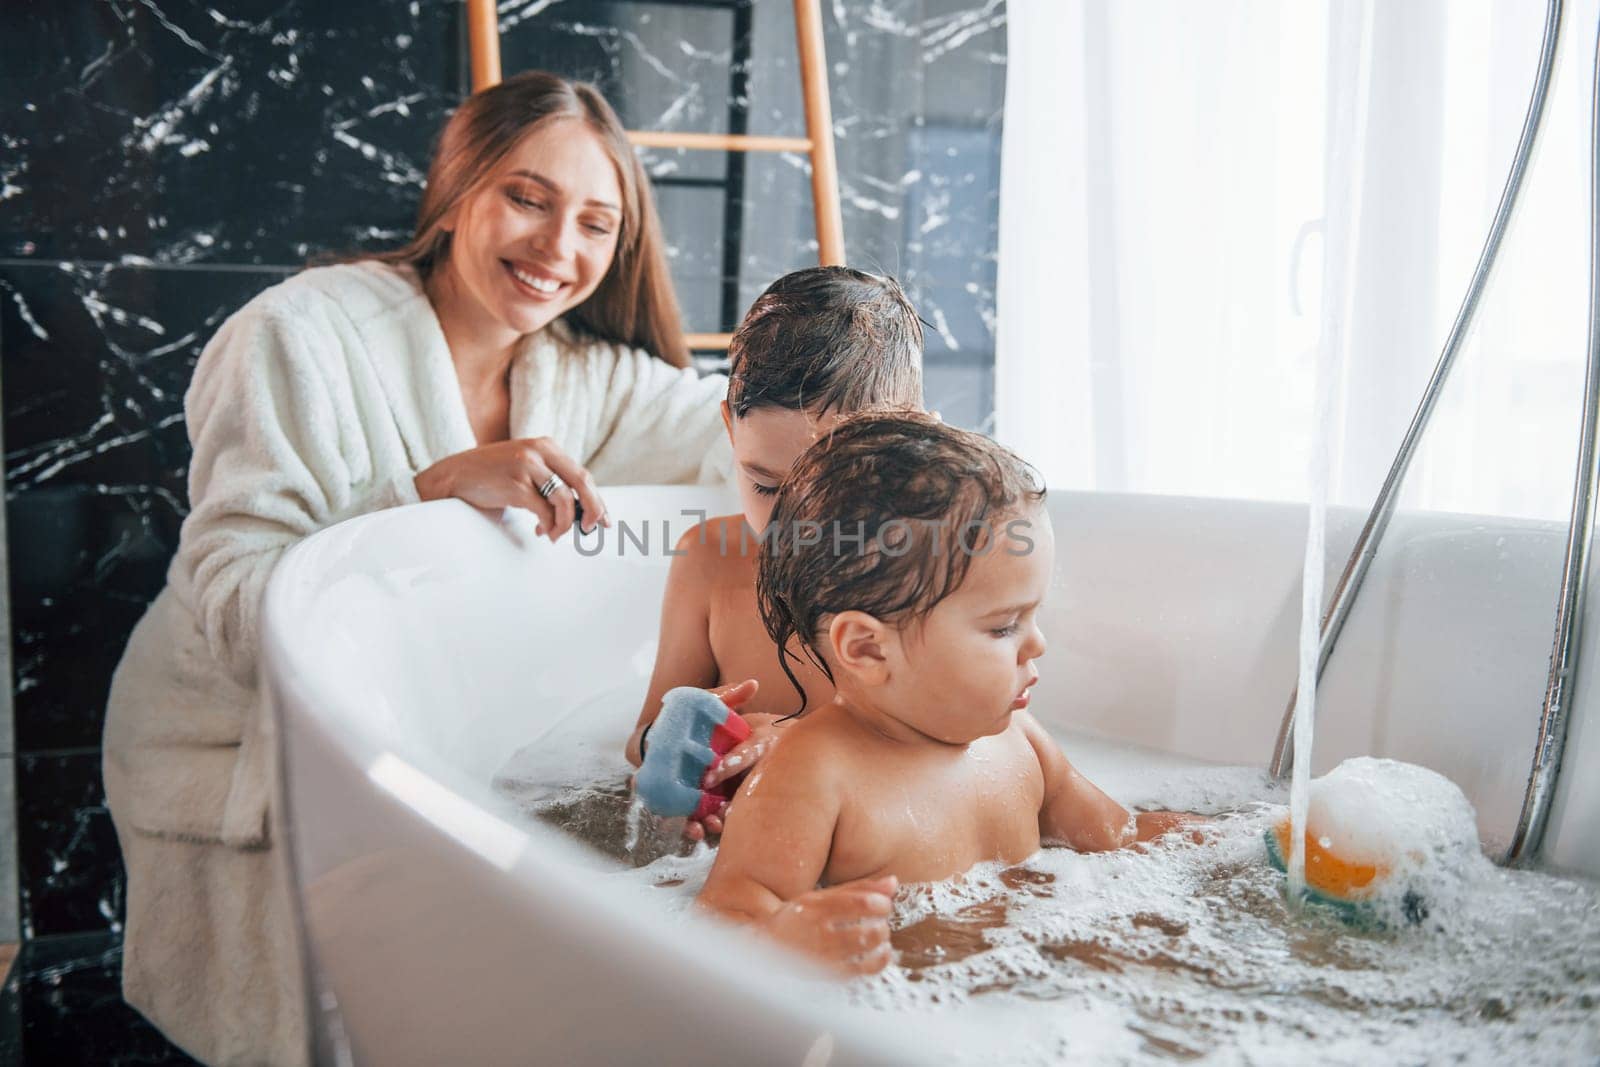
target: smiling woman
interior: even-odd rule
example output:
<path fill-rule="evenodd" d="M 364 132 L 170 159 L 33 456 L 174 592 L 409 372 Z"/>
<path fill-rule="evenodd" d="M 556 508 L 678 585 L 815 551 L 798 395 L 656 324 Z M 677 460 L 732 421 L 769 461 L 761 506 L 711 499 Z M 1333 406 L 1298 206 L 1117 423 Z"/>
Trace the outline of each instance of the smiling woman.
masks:
<path fill-rule="evenodd" d="M 184 1049 L 209 1062 L 305 1063 L 309 1055 L 303 971 L 271 805 L 274 751 L 257 688 L 258 618 L 266 584 L 285 549 L 350 516 L 451 495 L 483 508 L 527 507 L 553 541 L 578 521 L 606 521 L 598 484 L 719 481 L 731 462 L 719 414 L 725 379 L 699 379 L 689 364 L 649 188 L 613 111 L 593 88 L 534 71 L 509 79 L 464 101 L 442 132 L 411 242 L 392 253 L 308 270 L 261 294 L 224 323 L 198 362 L 184 408 L 193 452 L 189 478 L 190 509 L 166 586 L 137 626 L 113 680 L 106 721 L 104 779 L 128 874 L 123 995 Z"/>

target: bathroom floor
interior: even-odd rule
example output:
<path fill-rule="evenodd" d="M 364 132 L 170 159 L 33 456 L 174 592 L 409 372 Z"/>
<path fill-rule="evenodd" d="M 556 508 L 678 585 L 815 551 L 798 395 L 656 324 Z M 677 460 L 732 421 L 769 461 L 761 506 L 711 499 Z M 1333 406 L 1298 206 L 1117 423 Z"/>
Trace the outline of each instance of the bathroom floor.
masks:
<path fill-rule="evenodd" d="M 188 1065 L 197 1063 L 170 1043 L 120 998 L 121 935 L 93 933 L 47 938 L 22 944 L 0 994 L 0 1064 L 55 1065 Z"/>

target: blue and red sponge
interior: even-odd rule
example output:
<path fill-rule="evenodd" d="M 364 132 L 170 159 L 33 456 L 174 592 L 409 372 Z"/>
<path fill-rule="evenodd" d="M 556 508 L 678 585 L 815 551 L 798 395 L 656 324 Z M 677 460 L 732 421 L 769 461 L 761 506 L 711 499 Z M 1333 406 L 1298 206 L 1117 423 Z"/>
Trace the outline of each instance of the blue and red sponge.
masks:
<path fill-rule="evenodd" d="M 710 691 L 693 687 L 677 687 L 665 693 L 661 712 L 649 728 L 643 761 L 635 777 L 636 794 L 652 812 L 665 817 L 688 817 L 698 821 L 721 811 L 732 794 L 733 783 L 726 782 L 709 791 L 700 787 L 704 776 L 731 750 L 751 735 L 747 722 Z"/>

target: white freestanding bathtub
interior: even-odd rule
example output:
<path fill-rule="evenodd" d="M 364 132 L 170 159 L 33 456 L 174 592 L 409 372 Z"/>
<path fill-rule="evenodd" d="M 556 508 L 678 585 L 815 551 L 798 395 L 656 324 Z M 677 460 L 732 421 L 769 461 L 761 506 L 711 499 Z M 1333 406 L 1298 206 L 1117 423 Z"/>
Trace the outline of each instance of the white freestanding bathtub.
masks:
<path fill-rule="evenodd" d="M 702 488 L 638 487 L 607 490 L 609 510 L 634 536 L 611 530 L 597 555 L 583 556 L 574 543 L 523 542 L 514 526 L 452 500 L 363 516 L 309 538 L 281 561 L 265 601 L 263 673 L 282 750 L 280 809 L 303 911 L 321 1058 L 375 1064 L 504 1063 L 919 1062 L 928 1037 L 834 1002 L 827 984 L 788 957 L 699 918 L 664 922 L 643 891 L 557 831 L 511 817 L 489 783 L 506 758 L 599 692 L 646 688 L 670 546 L 699 512 L 731 512 L 732 500 Z M 1294 680 L 1304 509 L 1295 505 L 1053 492 L 1058 581 L 1041 622 L 1050 642 L 1032 708 L 1045 723 L 1203 761 L 1264 765 Z M 1322 684 L 1315 760 L 1318 773 L 1352 754 L 1379 754 L 1426 765 L 1454 778 L 1477 807 L 1481 833 L 1492 853 L 1508 838 L 1520 808 L 1543 694 L 1564 530 L 1549 524 L 1405 513 L 1395 518 Z M 1593 720 L 1600 631 L 1590 608 L 1570 740 L 1544 858 L 1549 866 L 1600 875 L 1600 731 Z M 1333 514 L 1328 569 L 1336 577 L 1361 516 Z"/>

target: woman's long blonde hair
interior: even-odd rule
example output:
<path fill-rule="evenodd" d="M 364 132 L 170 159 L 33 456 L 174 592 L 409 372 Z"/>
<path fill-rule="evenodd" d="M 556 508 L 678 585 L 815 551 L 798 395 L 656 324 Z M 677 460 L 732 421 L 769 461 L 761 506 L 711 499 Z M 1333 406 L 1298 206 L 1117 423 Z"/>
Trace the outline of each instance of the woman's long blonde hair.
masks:
<path fill-rule="evenodd" d="M 617 115 L 594 86 L 541 71 L 525 71 L 472 95 L 452 115 L 438 138 L 412 239 L 400 248 L 364 257 L 414 267 L 424 281 L 448 259 L 451 237 L 441 222 L 455 205 L 479 187 L 523 138 L 547 122 L 565 119 L 579 119 L 598 135 L 616 167 L 622 192 L 622 221 L 612 266 L 593 294 L 565 317 L 576 326 L 602 339 L 642 348 L 668 363 L 683 368 L 691 363 L 667 266 L 661 230 L 649 184 Z"/>

